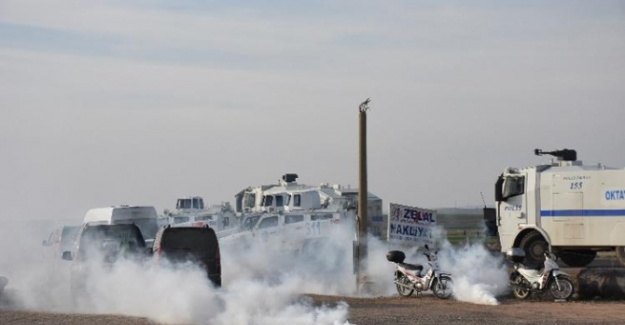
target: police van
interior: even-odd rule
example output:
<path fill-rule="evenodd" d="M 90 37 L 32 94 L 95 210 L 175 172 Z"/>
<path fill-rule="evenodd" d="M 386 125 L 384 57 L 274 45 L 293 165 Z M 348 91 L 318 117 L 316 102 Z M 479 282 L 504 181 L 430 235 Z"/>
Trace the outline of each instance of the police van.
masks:
<path fill-rule="evenodd" d="M 115 206 L 95 208 L 88 210 L 83 220 L 83 224 L 97 225 L 100 224 L 107 224 L 111 225 L 118 224 L 134 224 L 138 226 L 146 242 L 152 243 L 159 228 L 158 223 L 158 216 L 156 210 L 153 206 L 137 206 L 121 205 L 119 206 Z"/>

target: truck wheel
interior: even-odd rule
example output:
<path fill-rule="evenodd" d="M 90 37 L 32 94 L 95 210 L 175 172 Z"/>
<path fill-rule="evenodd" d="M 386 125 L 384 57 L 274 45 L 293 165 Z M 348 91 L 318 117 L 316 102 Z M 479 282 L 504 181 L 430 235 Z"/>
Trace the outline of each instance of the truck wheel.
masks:
<path fill-rule="evenodd" d="M 574 267 L 581 267 L 585 266 L 589 264 L 593 261 L 596 256 L 596 251 L 586 250 L 574 250 L 572 251 L 564 251 L 559 254 L 560 259 L 569 266 Z"/>
<path fill-rule="evenodd" d="M 616 247 L 616 255 L 621 265 L 625 266 L 625 246 L 618 246 L 620 247 Z"/>
<path fill-rule="evenodd" d="M 544 253 L 548 251 L 549 247 L 546 241 L 540 233 L 536 232 L 530 232 L 522 239 L 520 243 L 520 247 L 524 250 L 526 255 L 525 259 L 528 263 L 533 264 L 538 266 L 543 264 L 544 260 Z"/>

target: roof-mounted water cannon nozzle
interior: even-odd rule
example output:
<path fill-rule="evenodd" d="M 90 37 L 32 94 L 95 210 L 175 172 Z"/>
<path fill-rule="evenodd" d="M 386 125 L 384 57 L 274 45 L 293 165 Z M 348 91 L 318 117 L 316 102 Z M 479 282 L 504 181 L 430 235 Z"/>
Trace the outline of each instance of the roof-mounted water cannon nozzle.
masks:
<path fill-rule="evenodd" d="M 557 158 L 561 161 L 576 161 L 577 159 L 577 154 L 575 150 L 570 149 L 566 149 L 551 151 L 544 151 L 540 149 L 535 149 L 534 151 L 535 155 L 540 156 L 544 155 L 546 154 L 551 155 Z"/>
<path fill-rule="evenodd" d="M 295 182 L 298 177 L 298 175 L 294 173 L 288 173 L 282 176 L 282 180 L 286 182 L 287 183 L 291 183 Z"/>

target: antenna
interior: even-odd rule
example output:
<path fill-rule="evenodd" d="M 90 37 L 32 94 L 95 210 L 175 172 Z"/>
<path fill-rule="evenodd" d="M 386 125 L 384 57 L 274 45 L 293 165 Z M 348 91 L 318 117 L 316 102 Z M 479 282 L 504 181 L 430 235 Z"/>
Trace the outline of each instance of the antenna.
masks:
<path fill-rule="evenodd" d="M 481 191 L 480 193 L 484 206 L 485 209 L 486 207 L 486 205 L 483 194 Z"/>

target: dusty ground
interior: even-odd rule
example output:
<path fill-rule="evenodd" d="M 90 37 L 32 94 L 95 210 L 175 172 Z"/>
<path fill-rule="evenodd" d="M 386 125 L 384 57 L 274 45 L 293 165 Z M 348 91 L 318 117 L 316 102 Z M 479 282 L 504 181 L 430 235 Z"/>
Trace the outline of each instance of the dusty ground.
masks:
<path fill-rule="evenodd" d="M 500 305 L 494 306 L 477 305 L 450 300 L 441 300 L 432 296 L 423 296 L 418 298 L 414 297 L 404 298 L 395 297 L 391 298 L 361 299 L 330 297 L 316 297 L 316 301 L 328 302 L 342 300 L 349 304 L 349 321 L 354 324 L 364 325 L 383 324 L 531 324 L 625 324 L 625 302 L 620 301 L 606 302 L 591 301 L 558 303 L 543 299 L 533 299 L 529 301 L 520 301 L 509 298 L 502 301 Z"/>
<path fill-rule="evenodd" d="M 364 325 L 395 324 L 399 325 L 408 324 L 503 324 L 507 325 L 514 324 L 625 324 L 625 300 L 621 291 L 620 300 L 595 299 L 589 298 L 561 303 L 542 297 L 533 297 L 523 302 L 510 297 L 499 298 L 500 304 L 496 306 L 479 305 L 450 300 L 441 300 L 431 295 L 406 298 L 395 297 L 381 298 L 357 298 L 330 296 L 309 295 L 317 305 L 327 305 L 332 306 L 342 301 L 349 305 L 349 316 L 348 320 L 351 324 Z M 5 306 L 0 308 L 0 325 L 52 324 L 77 325 L 81 324 L 104 325 L 137 325 L 156 324 L 145 318 L 111 315 L 61 314 L 13 310 Z M 589 266 L 589 270 L 600 269 L 623 268 L 611 256 L 601 256 Z M 575 276 L 583 269 L 579 268 L 563 268 L 570 274 Z M 623 278 L 621 271 L 618 278 Z"/>
<path fill-rule="evenodd" d="M 349 303 L 349 323 L 361 325 L 396 324 L 518 324 L 625 324 L 625 301 L 578 301 L 559 303 L 546 299 L 532 299 L 528 301 L 520 301 L 510 298 L 502 299 L 501 304 L 496 306 L 477 305 L 450 300 L 441 300 L 430 295 L 418 297 L 403 298 L 395 297 L 370 299 L 315 295 L 311 296 L 317 304 L 333 305 L 341 301 Z M 144 318 L 108 315 L 61 314 L 8 310 L 0 310 L 0 324 L 20 325 L 24 324 L 61 324 L 76 325 L 80 324 L 107 325 L 115 324 L 132 325 L 155 324 Z"/>

